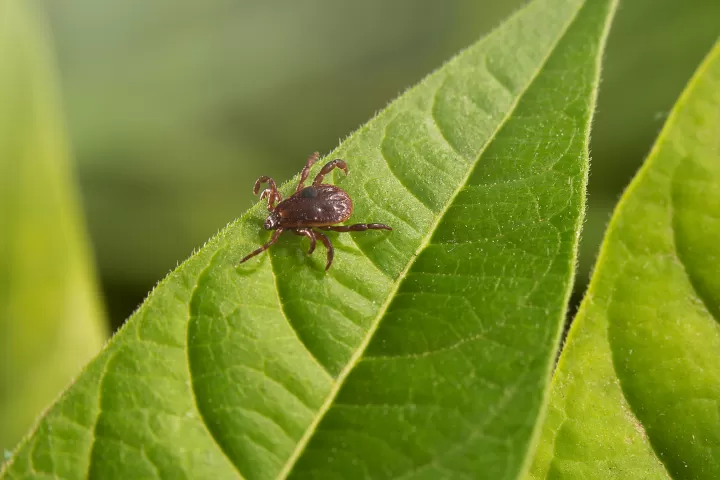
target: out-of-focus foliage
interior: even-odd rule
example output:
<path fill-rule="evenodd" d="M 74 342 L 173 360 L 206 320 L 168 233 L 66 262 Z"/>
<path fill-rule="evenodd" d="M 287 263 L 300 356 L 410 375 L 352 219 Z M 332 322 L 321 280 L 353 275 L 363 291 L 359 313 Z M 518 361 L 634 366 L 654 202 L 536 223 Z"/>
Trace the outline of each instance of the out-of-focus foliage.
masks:
<path fill-rule="evenodd" d="M 106 330 L 105 320 L 99 306 L 84 227 L 69 170 L 68 150 L 56 98 L 56 77 L 48 51 L 45 32 L 28 3 L 11 0 L 0 0 L 0 364 L 0 452 L 12 447 L 29 428 L 37 414 L 53 400 L 59 392 L 102 345 Z"/>
<path fill-rule="evenodd" d="M 333 2 L 329 0 L 265 2 L 210 0 L 206 2 L 175 1 L 39 0 L 49 10 L 73 141 L 79 161 L 84 203 L 100 258 L 103 279 L 116 324 L 125 317 L 156 280 L 214 232 L 251 206 L 250 184 L 261 173 L 287 178 L 311 150 L 329 151 L 346 134 L 442 60 L 472 42 L 523 2 L 489 0 Z M 55 83 L 38 27 L 24 15 L 27 2 L 0 1 L 0 296 L 0 354 L 0 412 L 1 432 L 11 439 L 66 381 L 68 376 L 99 344 L 103 335 L 82 232 L 67 171 L 66 148 L 57 115 Z M 586 277 L 611 207 L 639 163 L 681 87 L 717 35 L 720 1 L 633 0 L 622 4 L 609 42 L 593 139 L 589 213 L 581 258 L 581 277 Z"/>
<path fill-rule="evenodd" d="M 53 15 L 73 139 L 80 165 L 87 212 L 112 309 L 117 295 L 129 290 L 131 302 L 138 302 L 159 278 L 219 229 L 257 201 L 251 192 L 252 182 L 262 173 L 285 179 L 296 172 L 308 154 L 316 150 L 325 153 L 336 146 L 342 138 L 437 65 L 501 21 L 521 2 L 492 4 L 481 8 L 468 2 L 399 1 L 341 2 L 326 1 L 296 2 L 179 1 L 165 2 L 67 0 L 47 3 Z M 117 321 L 128 315 L 133 305 L 122 304 Z"/>
<path fill-rule="evenodd" d="M 717 411 L 720 394 L 720 309 L 720 246 L 717 241 L 720 233 L 720 48 L 719 42 L 695 75 L 676 104 L 647 161 L 626 192 L 615 211 L 590 286 L 569 335 L 554 376 L 549 412 L 532 470 L 532 478 L 675 479 L 720 479 L 720 418 Z"/>
<path fill-rule="evenodd" d="M 157 280 L 198 245 L 251 204 L 251 182 L 262 173 L 286 179 L 313 150 L 328 151 L 347 133 L 448 56 L 477 38 L 524 2 L 487 0 L 335 2 L 331 0 L 264 2 L 219 0 L 158 2 L 94 0 L 45 0 L 53 19 L 73 139 L 81 166 L 81 179 L 89 221 L 115 321 L 122 320 Z M 716 37 L 720 3 L 714 0 L 635 0 L 621 3 L 609 41 L 591 148 L 592 159 L 589 207 L 581 255 L 581 279 L 586 278 L 611 209 L 652 142 L 679 90 Z"/>
<path fill-rule="evenodd" d="M 3 479 L 22 479 L 38 472 L 63 478 L 133 479 L 137 478 L 354 479 L 518 478 L 526 468 L 545 399 L 573 277 L 587 182 L 589 129 L 595 104 L 600 61 L 615 0 L 536 0 L 424 80 L 356 132 L 332 154 L 353 159 L 349 175 L 331 175 L 356 202 L 355 219 L 391 223 L 394 231 L 331 235 L 339 250 L 331 269 L 325 273 L 323 255 L 307 257 L 291 234 L 265 254 L 239 266 L 238 259 L 268 237 L 258 227 L 267 215 L 264 205 L 257 204 L 168 276 L 42 421 L 9 463 Z M 286 195 L 294 185 L 280 187 Z"/>
<path fill-rule="evenodd" d="M 611 212 L 623 191 L 649 151 L 670 110 L 690 77 L 714 43 L 720 31 L 720 2 L 715 0 L 694 0 L 679 2 L 671 0 L 634 0 L 621 1 L 613 23 L 604 60 L 600 94 L 591 139 L 591 168 L 588 209 L 581 246 L 579 279 L 576 290 L 580 294 L 586 283 Z"/>

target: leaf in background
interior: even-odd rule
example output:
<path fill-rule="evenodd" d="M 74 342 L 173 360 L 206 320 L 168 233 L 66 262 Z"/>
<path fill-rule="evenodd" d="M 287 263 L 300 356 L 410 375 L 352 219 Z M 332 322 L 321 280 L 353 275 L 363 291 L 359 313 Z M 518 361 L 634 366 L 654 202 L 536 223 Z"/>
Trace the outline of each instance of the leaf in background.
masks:
<path fill-rule="evenodd" d="M 58 45 L 65 102 L 85 200 L 85 207 L 114 322 L 119 324 L 143 300 L 149 288 L 192 249 L 257 201 L 250 189 L 237 187 L 251 183 L 261 174 L 285 179 L 297 173 L 299 152 L 329 150 L 402 88 L 415 82 L 425 73 L 527 2 L 522 0 L 468 2 L 464 0 L 395 0 L 390 7 L 385 0 L 338 2 L 334 0 L 253 2 L 220 0 L 129 1 L 103 0 L 41 0 L 50 9 L 53 32 Z M 143 231 L 128 239 L 126 231 Z"/>
<path fill-rule="evenodd" d="M 592 171 L 588 191 L 588 208 L 585 215 L 575 293 L 584 293 L 609 220 L 620 196 L 642 163 L 680 92 L 717 37 L 720 14 L 720 2 L 704 0 L 634 0 L 624 3 L 613 21 L 613 27 L 608 39 L 602 74 L 602 87 L 594 120 L 590 149 L 592 153 Z"/>
<path fill-rule="evenodd" d="M 106 333 L 85 236 L 68 164 L 68 152 L 56 97 L 54 73 L 44 34 L 28 2 L 0 1 L 0 148 L 0 452 L 13 447 L 30 427 L 33 421 L 102 346 Z"/>
<path fill-rule="evenodd" d="M 651 154 L 623 198 L 610 224 L 590 288 L 571 331 L 554 380 L 551 404 L 532 471 L 532 478 L 641 478 L 720 479 L 720 327 L 720 242 L 720 48 L 719 42 L 702 65 L 676 105 Z"/>
<path fill-rule="evenodd" d="M 336 259 L 330 272 L 324 273 L 324 251 L 307 258 L 297 237 L 288 235 L 267 253 L 237 267 L 238 259 L 269 237 L 260 225 L 267 212 L 258 204 L 167 277 L 27 439 L 6 470 L 6 477 L 23 477 L 36 470 L 64 477 L 129 478 L 298 478 L 411 478 L 476 477 L 480 471 L 492 478 L 515 478 L 524 470 L 545 395 L 571 285 L 587 175 L 587 139 L 595 96 L 600 55 L 614 1 L 541 0 L 533 3 L 394 102 L 332 154 L 349 160 L 350 176 L 335 178 L 355 199 L 354 221 L 389 222 L 395 231 L 335 235 Z"/>

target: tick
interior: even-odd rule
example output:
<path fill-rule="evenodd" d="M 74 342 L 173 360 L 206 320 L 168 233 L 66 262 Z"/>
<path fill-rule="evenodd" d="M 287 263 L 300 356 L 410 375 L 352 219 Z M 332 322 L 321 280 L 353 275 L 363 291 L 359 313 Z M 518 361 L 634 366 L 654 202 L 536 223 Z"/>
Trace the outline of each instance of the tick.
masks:
<path fill-rule="evenodd" d="M 327 254 L 326 272 L 330 267 L 334 256 L 334 249 L 328 236 L 314 229 L 342 232 L 373 230 L 393 230 L 390 226 L 377 223 L 346 225 L 333 225 L 349 219 L 353 212 L 353 204 L 347 192 L 336 186 L 322 183 L 326 175 L 336 168 L 343 170 L 347 176 L 348 170 L 347 165 L 343 160 L 335 159 L 326 164 L 315 177 L 311 186 L 304 186 L 311 167 L 319 159 L 319 153 L 315 152 L 308 159 L 301 173 L 300 180 L 293 195 L 283 201 L 273 179 L 266 176 L 259 177 L 254 185 L 253 192 L 257 195 L 261 185 L 266 182 L 269 186 L 260 193 L 260 200 L 267 198 L 269 214 L 263 225 L 266 230 L 276 230 L 269 241 L 243 258 L 240 264 L 270 248 L 279 238 L 284 231 L 291 231 L 296 235 L 309 237 L 310 245 L 308 256 L 314 252 L 318 238 L 326 246 Z"/>

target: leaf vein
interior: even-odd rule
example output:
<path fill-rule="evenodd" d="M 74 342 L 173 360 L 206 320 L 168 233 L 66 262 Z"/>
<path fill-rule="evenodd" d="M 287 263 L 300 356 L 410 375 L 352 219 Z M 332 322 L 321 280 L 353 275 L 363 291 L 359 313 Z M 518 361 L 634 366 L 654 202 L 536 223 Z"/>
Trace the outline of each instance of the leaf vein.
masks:
<path fill-rule="evenodd" d="M 558 44 L 574 21 L 580 10 L 579 6 L 565 24 L 562 33 L 559 34 L 526 84 L 518 94 L 505 115 L 495 128 L 485 143 L 478 151 L 475 162 L 470 166 L 446 204 L 436 216 L 427 233 L 417 248 L 415 253 L 400 274 L 389 292 L 386 300 L 378 312 L 361 344 L 338 376 L 326 400 L 318 411 L 315 417 L 277 477 L 279 479 L 287 478 L 303 451 L 306 447 L 319 423 L 331 407 L 345 381 L 352 370 L 359 362 L 387 311 L 392 300 L 398 291 L 402 282 L 407 276 L 419 254 L 429 245 L 433 235 L 448 210 L 474 171 L 478 161 L 487 148 L 493 141 L 516 109 L 521 99 L 536 79 Z M 393 176 L 402 184 L 400 180 L 392 170 L 385 156 L 380 152 Z M 383 131 L 383 138 L 387 137 L 387 122 Z M 408 189 L 409 193 L 419 201 L 423 203 L 414 193 Z"/>

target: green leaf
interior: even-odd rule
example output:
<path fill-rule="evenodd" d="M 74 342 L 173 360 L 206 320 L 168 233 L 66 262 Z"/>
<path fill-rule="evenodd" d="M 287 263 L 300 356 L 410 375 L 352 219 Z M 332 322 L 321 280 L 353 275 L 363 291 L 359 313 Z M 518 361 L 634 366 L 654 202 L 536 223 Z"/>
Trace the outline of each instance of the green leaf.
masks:
<path fill-rule="evenodd" d="M 646 162 L 623 197 L 611 221 L 591 285 L 572 328 L 553 383 L 552 401 L 532 470 L 532 478 L 643 478 L 720 479 L 720 325 L 720 243 L 720 135 L 720 46 L 718 42 L 677 103 Z"/>
<path fill-rule="evenodd" d="M 307 258 L 297 236 L 287 235 L 267 253 L 238 266 L 239 259 L 269 237 L 261 226 L 267 211 L 258 204 L 167 277 L 16 452 L 5 474 L 11 478 L 43 472 L 68 478 L 288 478 L 475 478 L 480 472 L 492 478 L 515 478 L 524 471 L 549 381 L 572 278 L 586 185 L 588 133 L 596 92 L 601 52 L 613 1 L 539 0 L 526 7 L 489 35 L 403 95 L 332 153 L 349 161 L 350 175 L 333 177 L 354 198 L 356 222 L 383 222 L 393 225 L 394 231 L 331 235 L 337 250 L 333 267 L 325 274 L 323 249 Z"/>
<path fill-rule="evenodd" d="M 0 1 L 0 139 L 0 453 L 13 447 L 41 412 L 100 349 L 106 335 L 104 319 L 99 304 L 88 246 L 69 170 L 68 152 L 56 98 L 54 72 L 42 29 L 28 2 Z"/>

